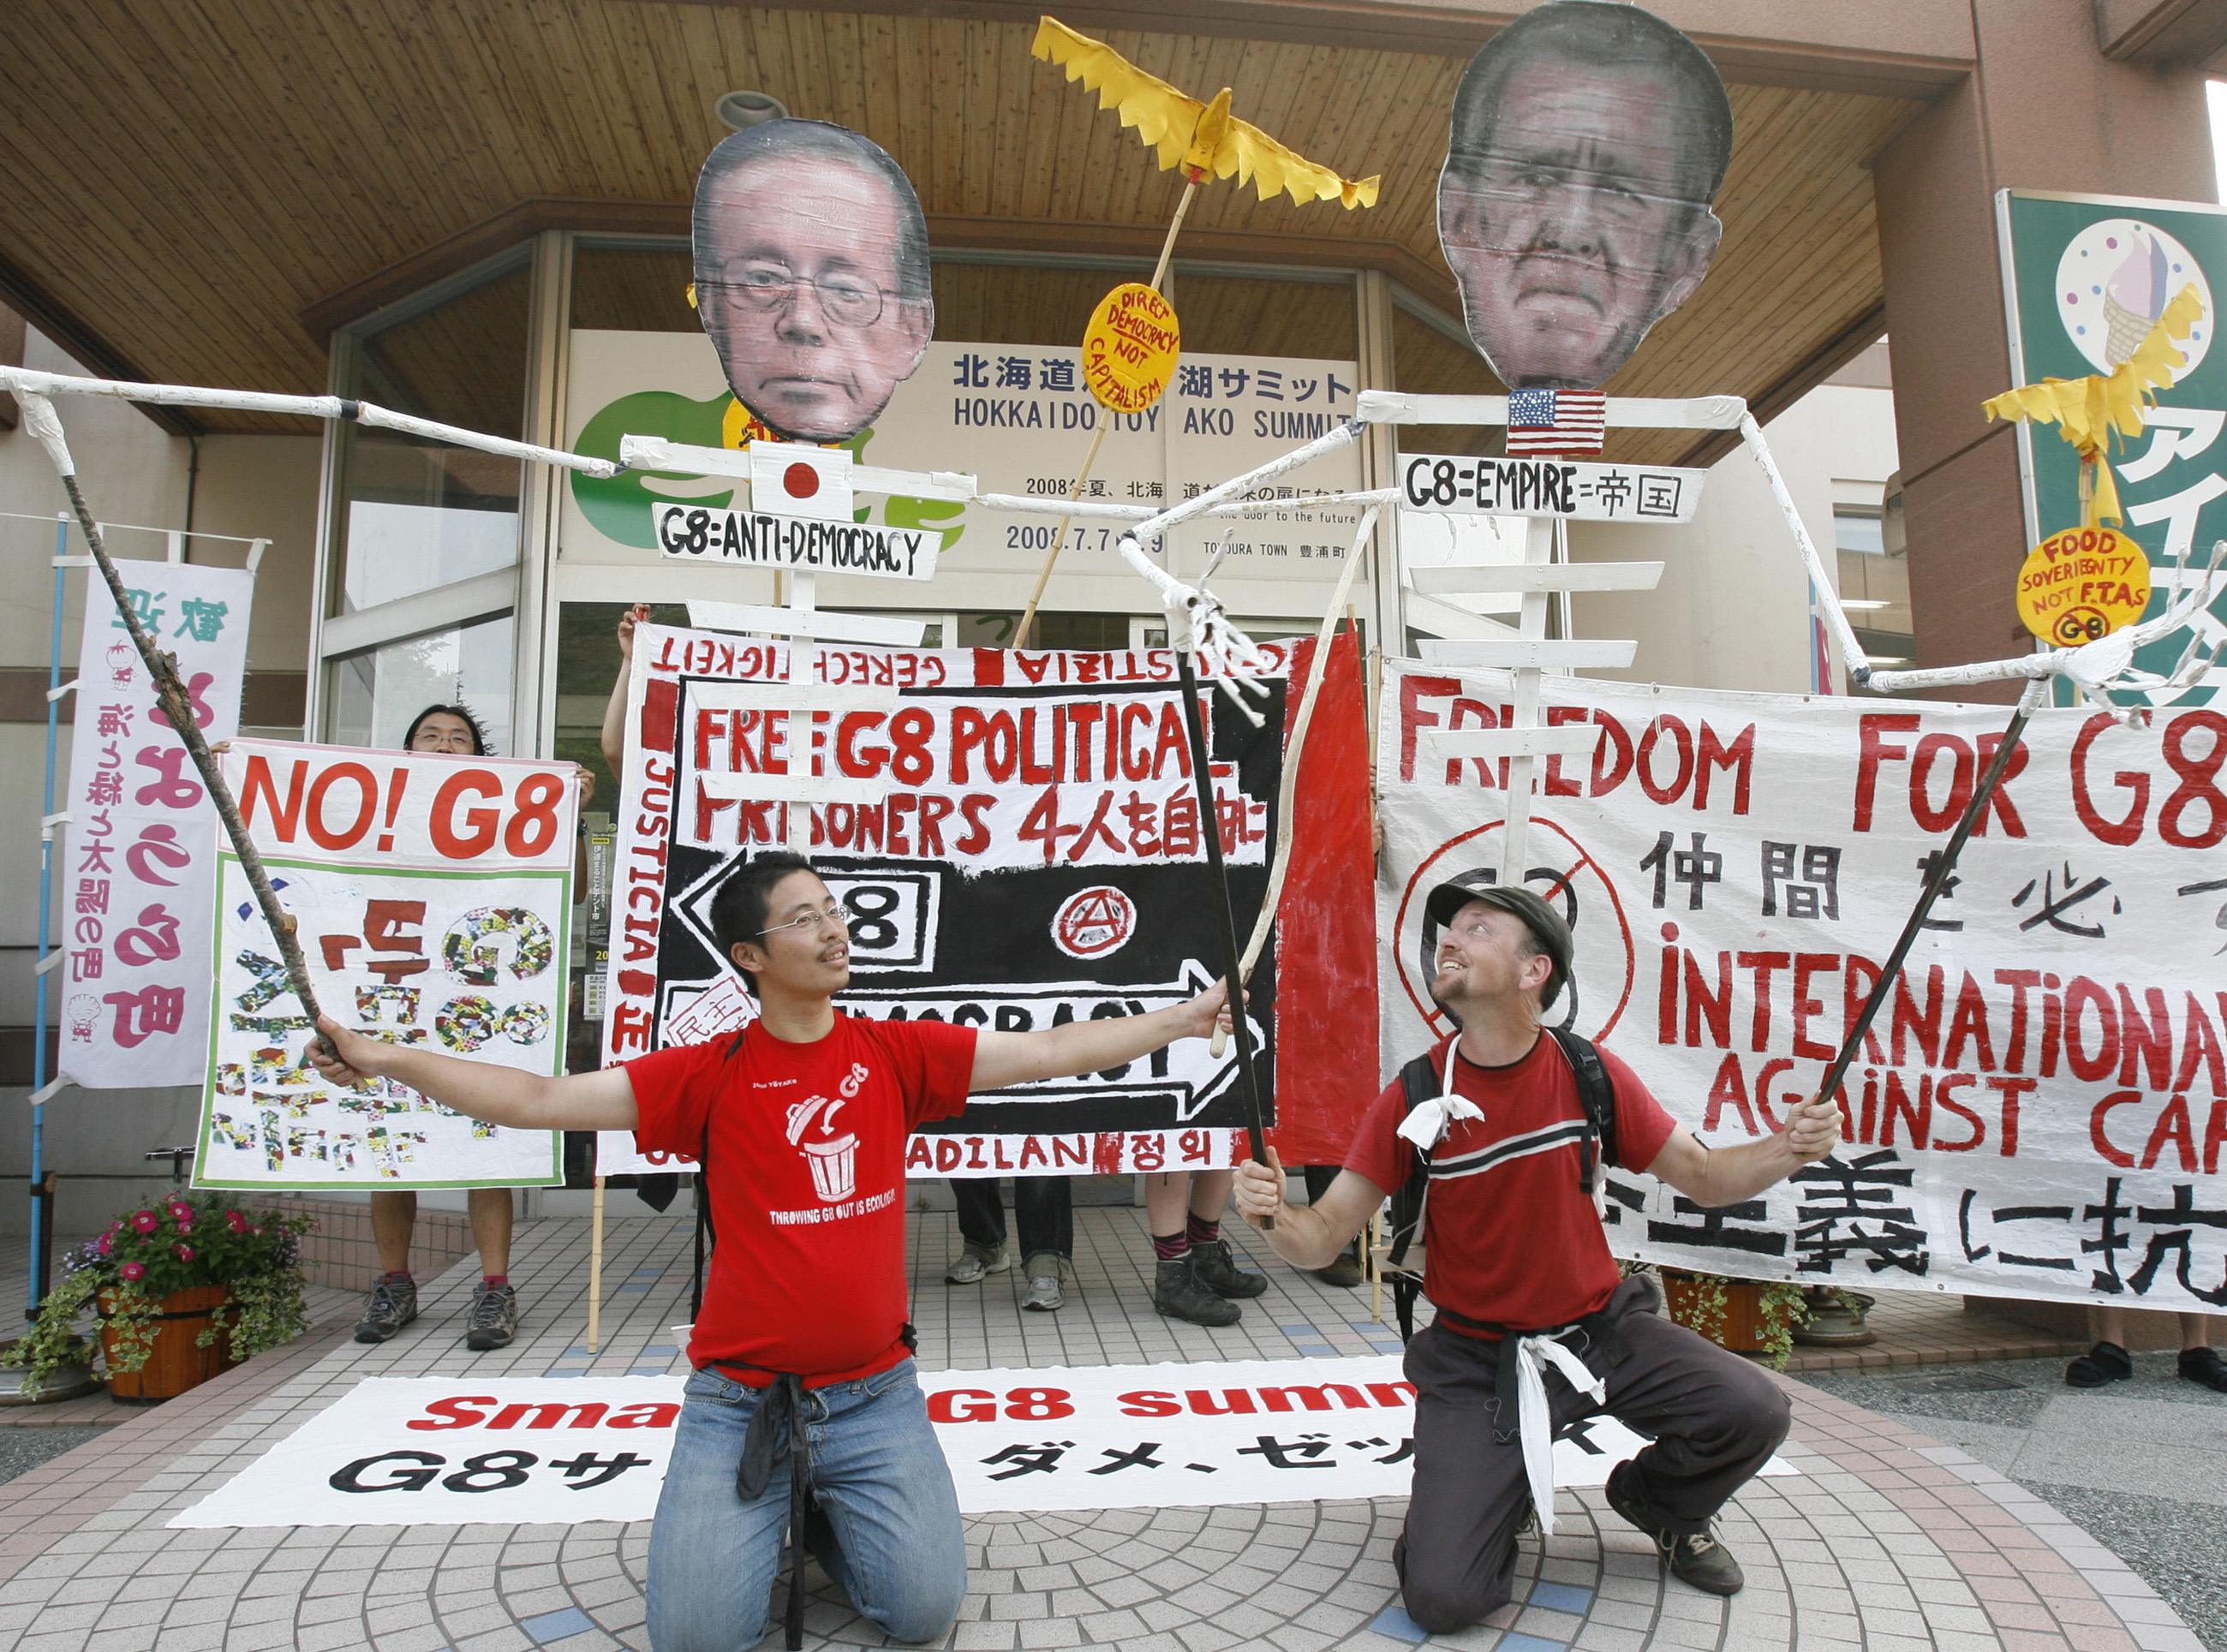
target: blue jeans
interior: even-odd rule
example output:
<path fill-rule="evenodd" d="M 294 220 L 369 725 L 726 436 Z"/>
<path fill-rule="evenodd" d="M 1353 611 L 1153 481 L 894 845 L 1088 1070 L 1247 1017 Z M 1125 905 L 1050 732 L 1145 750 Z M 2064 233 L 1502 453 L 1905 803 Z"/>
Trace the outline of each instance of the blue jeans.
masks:
<path fill-rule="evenodd" d="M 859 1612 L 897 1641 L 940 1640 L 954 1620 L 967 1587 L 967 1560 L 955 1489 L 928 1415 L 912 1360 L 869 1378 L 807 1391 L 804 1400 L 811 1483 L 827 1530 L 812 1548 Z M 745 1504 L 736 1486 L 743 1440 L 760 1393 L 707 1367 L 690 1377 L 652 1533 L 647 1596 L 648 1629 L 655 1652 L 727 1652 L 753 1645 L 775 1626 L 769 1610 L 789 1515 L 790 1467 L 786 1455 L 777 1461 L 763 1496 Z"/>

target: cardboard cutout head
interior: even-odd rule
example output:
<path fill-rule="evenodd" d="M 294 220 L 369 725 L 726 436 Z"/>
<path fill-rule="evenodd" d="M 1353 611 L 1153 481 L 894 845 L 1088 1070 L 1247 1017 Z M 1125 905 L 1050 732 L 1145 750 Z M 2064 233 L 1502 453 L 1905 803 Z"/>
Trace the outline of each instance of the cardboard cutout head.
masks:
<path fill-rule="evenodd" d="M 1472 58 L 1457 90 L 1438 203 L 1441 246 L 1460 288 L 1471 341 L 1509 387 L 1598 388 L 1624 364 L 1651 326 L 1685 300 L 1701 282 L 1723 232 L 1710 207 L 1730 156 L 1733 120 L 1721 81 L 1707 56 L 1671 24 L 1620 0 L 1554 0 L 1503 28 Z"/>
<path fill-rule="evenodd" d="M 783 118 L 736 132 L 714 147 L 699 175 L 692 214 L 693 264 L 699 312 L 734 395 L 768 427 L 788 439 L 826 443 L 848 439 L 870 424 L 916 367 L 932 335 L 934 316 L 925 220 L 910 181 L 886 152 L 855 131 L 822 122 Z"/>

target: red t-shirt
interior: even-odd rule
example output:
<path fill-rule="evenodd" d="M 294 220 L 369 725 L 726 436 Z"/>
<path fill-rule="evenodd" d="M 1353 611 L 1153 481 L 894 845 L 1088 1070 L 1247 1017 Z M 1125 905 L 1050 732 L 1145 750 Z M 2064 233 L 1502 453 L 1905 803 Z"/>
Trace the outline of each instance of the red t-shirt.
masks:
<path fill-rule="evenodd" d="M 1597 1210 L 1579 1184 L 1583 1112 L 1574 1074 L 1554 1037 L 1542 1032 L 1528 1054 L 1509 1067 L 1484 1068 L 1457 1056 L 1456 1091 L 1482 1109 L 1483 1119 L 1457 1121 L 1433 1151 L 1424 1235 L 1426 1292 L 1433 1302 L 1465 1317 L 1525 1330 L 1560 1328 L 1605 1306 L 1620 1279 Z M 1404 1086 L 1396 1076 L 1370 1108 L 1346 1157 L 1345 1166 L 1389 1194 L 1405 1184 L 1416 1162 L 1414 1147 L 1395 1133 L 1408 1112 Z M 1615 1093 L 1617 1160 L 1623 1168 L 1644 1171 L 1669 1139 L 1675 1124 L 1625 1062 L 1604 1048 L 1598 1052 Z M 1433 1067 L 1444 1082 L 1445 1043 L 1432 1052 Z"/>
<path fill-rule="evenodd" d="M 886 1370 L 907 1354 L 900 1335 L 907 1318 L 903 1158 L 909 1134 L 920 1123 L 957 1114 L 967 1102 L 976 1031 L 934 1021 L 887 1023 L 836 1013 L 830 1034 L 812 1043 L 783 1043 L 753 1021 L 730 1060 L 734 1036 L 660 1051 L 625 1064 L 640 1114 L 635 1135 L 641 1150 L 704 1153 L 716 1241 L 689 1353 L 694 1366 L 725 1362 L 803 1376 L 813 1387 Z M 760 1387 L 772 1379 L 736 1369 L 730 1374 Z"/>

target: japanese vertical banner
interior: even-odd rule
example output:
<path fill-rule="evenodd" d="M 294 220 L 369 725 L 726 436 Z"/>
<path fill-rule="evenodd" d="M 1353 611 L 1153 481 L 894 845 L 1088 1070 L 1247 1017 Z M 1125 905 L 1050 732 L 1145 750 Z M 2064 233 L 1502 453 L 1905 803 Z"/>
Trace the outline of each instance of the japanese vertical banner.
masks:
<path fill-rule="evenodd" d="M 562 1072 L 577 791 L 573 765 L 239 740 L 224 756 L 225 775 L 297 933 L 321 1007 L 337 1020 L 372 1036 L 552 1075 Z M 547 1185 L 561 1180 L 561 1135 L 481 1124 L 388 1080 L 354 1091 L 326 1086 L 304 1058 L 312 1024 L 288 980 L 244 872 L 227 845 L 218 853 L 216 1004 L 194 1181 L 198 1186 L 296 1188 Z"/>
<path fill-rule="evenodd" d="M 87 579 L 70 762 L 69 822 L 61 855 L 62 1027 L 58 1070 L 83 1088 L 192 1084 L 210 1015 L 209 953 L 215 811 L 182 742 L 163 713 L 106 584 L 95 574 Z M 203 736 L 214 743 L 237 731 L 254 577 L 242 570 L 131 559 L 118 564 L 137 616 L 176 660 Z"/>
<path fill-rule="evenodd" d="M 718 885 L 755 853 L 786 844 L 788 795 L 812 800 L 810 854 L 830 889 L 852 909 L 849 981 L 837 1007 L 866 1017 L 939 1019 L 1014 1032 L 1152 1011 L 1193 996 L 1218 978 L 1222 964 L 1174 656 L 1165 650 L 1091 654 L 818 649 L 817 673 L 833 709 L 788 712 L 786 645 L 645 626 L 636 632 L 620 821 L 603 1060 L 730 1035 L 754 1015 L 754 1002 L 714 941 L 708 915 Z M 1341 1036 L 1331 1006 L 1366 1001 L 1371 989 L 1365 740 L 1355 648 L 1334 647 L 1293 812 L 1293 873 L 1301 910 L 1330 909 L 1266 954 L 1249 985 L 1265 1102 L 1301 1140 L 1343 1144 L 1373 1087 L 1366 1040 Z M 1110 1071 L 997 1092 L 910 1144 L 908 1169 L 921 1175 L 1076 1174 L 1228 1165 L 1243 1134 L 1235 1054 L 1190 1040 Z M 1275 839 L 1291 651 L 1280 647 L 1260 729 L 1209 687 L 1202 693 L 1237 932 L 1248 931 L 1263 898 Z M 603 1172 L 658 1168 L 616 1132 L 598 1142 Z"/>
<path fill-rule="evenodd" d="M 2227 1307 L 2227 714 L 2201 708 L 2145 711 L 2131 727 L 2081 710 L 2038 713 L 1845 1080 L 1842 1148 L 1754 1200 L 1705 1211 L 1650 1177 L 1611 1172 L 1608 1221 L 1618 1253 L 1737 1275 L 2192 1310 Z M 1672 1114 L 1713 1145 L 1768 1133 L 1822 1079 L 2000 737 L 2005 708 L 1720 693 L 1558 679 L 1546 685 L 1546 721 L 1598 727 L 1595 755 L 1544 763 L 1525 876 L 1572 918 L 1577 969 L 1554 1018 L 1618 1051 Z M 1452 1027 L 1427 996 L 1436 934 L 1422 913 L 1426 889 L 1460 872 L 1497 868 L 1505 775 L 1484 760 L 1432 760 L 1427 730 L 1508 726 L 1512 693 L 1504 677 L 1387 663 L 1378 775 L 1386 835 L 1380 928 L 1392 958 L 1380 1052 L 1385 1074 Z"/>

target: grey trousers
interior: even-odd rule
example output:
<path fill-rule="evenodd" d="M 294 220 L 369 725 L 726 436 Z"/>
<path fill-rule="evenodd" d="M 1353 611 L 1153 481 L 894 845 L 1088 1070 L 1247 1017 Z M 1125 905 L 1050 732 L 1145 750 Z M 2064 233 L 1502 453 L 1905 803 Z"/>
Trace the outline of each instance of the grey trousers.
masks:
<path fill-rule="evenodd" d="M 1732 1495 L 1762 1467 L 1787 1434 L 1791 1413 L 1785 1394 L 1760 1368 L 1675 1324 L 1661 1313 L 1661 1286 L 1651 1274 L 1624 1280 L 1605 1311 L 1622 1334 L 1625 1354 L 1618 1362 L 1574 1336 L 1565 1343 L 1606 1386 L 1606 1404 L 1598 1406 L 1550 1368 L 1544 1377 L 1555 1429 L 1604 1412 L 1655 1440 L 1634 1457 L 1624 1480 L 1668 1529 L 1700 1533 Z M 1444 1634 L 1475 1623 L 1510 1598 L 1516 1539 L 1531 1498 L 1518 1438 L 1496 1439 L 1498 1345 L 1433 1325 L 1417 1333 L 1406 1352 L 1405 1373 L 1417 1390 L 1413 1487 L 1406 1528 L 1398 1553 L 1405 1610 L 1426 1631 Z"/>

